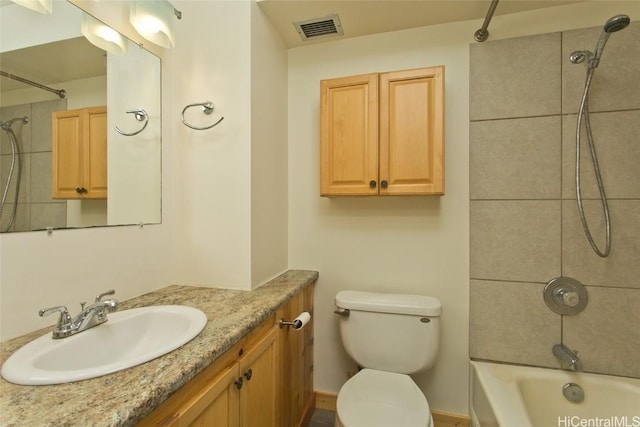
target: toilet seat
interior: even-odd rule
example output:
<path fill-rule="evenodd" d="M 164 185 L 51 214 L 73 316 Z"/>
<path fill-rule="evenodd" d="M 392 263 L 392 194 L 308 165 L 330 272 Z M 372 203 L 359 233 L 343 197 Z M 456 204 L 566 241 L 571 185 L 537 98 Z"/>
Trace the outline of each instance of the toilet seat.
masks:
<path fill-rule="evenodd" d="M 415 427 L 431 427 L 432 423 L 429 405 L 423 393 L 408 375 L 368 369 L 363 369 L 345 383 L 338 394 L 337 403 L 337 424 L 346 427 L 387 427 L 392 426 Z"/>

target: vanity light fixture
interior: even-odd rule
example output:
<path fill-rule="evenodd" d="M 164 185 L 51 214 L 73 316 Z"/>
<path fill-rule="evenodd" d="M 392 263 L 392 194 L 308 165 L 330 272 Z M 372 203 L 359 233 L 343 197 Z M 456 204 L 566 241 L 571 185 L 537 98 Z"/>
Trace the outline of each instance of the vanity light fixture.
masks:
<path fill-rule="evenodd" d="M 175 43 L 174 24 L 174 14 L 177 19 L 181 19 L 182 13 L 174 8 L 167 0 L 133 0 L 130 6 L 130 21 L 133 26 L 140 35 L 149 41 L 165 48 L 169 48 L 173 47 Z"/>
<path fill-rule="evenodd" d="M 107 25 L 87 13 L 83 13 L 81 20 L 81 31 L 85 38 L 94 45 L 110 53 L 121 55 L 127 52 L 127 42 L 122 35 Z"/>
<path fill-rule="evenodd" d="M 52 0 L 11 0 L 15 3 L 19 5 L 38 12 L 44 14 L 52 14 Z"/>

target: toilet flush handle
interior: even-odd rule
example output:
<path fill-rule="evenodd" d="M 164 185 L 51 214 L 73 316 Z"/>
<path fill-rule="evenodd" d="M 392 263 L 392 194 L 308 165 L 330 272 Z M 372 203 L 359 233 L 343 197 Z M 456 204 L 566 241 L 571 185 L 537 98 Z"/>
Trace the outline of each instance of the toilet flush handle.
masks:
<path fill-rule="evenodd" d="M 344 317 L 349 317 L 350 311 L 349 309 L 339 308 L 337 308 L 334 312 L 334 313 Z"/>

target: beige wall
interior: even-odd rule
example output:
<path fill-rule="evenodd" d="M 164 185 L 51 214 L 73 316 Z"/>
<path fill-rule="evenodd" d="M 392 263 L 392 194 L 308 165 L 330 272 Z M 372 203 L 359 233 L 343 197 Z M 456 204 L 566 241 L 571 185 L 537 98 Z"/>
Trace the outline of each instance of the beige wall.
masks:
<path fill-rule="evenodd" d="M 580 225 L 575 193 L 575 150 L 577 113 L 584 86 L 587 64 L 571 64 L 568 59 L 572 51 L 595 48 L 602 27 L 530 36 L 475 45 L 471 48 L 470 133 L 471 332 L 470 337 L 471 357 L 557 368 L 562 367 L 551 351 L 553 345 L 561 342 L 579 352 L 585 371 L 639 377 L 640 370 L 636 355 L 640 352 L 640 288 L 638 259 L 640 255 L 640 144 L 640 83 L 640 24 L 638 20 L 622 31 L 611 35 L 592 81 L 589 97 L 592 130 L 611 215 L 612 247 L 610 256 L 604 260 L 593 252 Z M 542 292 L 547 281 L 561 275 L 576 278 L 588 287 L 589 303 L 581 314 L 563 318 L 550 310 L 543 301 Z M 582 191 L 589 227 L 601 251 L 605 245 L 603 219 L 585 132 L 583 128 L 581 149 Z"/>
<path fill-rule="evenodd" d="M 438 297 L 443 305 L 441 352 L 438 363 L 431 371 L 417 376 L 416 380 L 428 398 L 432 409 L 467 414 L 468 316 L 469 216 L 469 44 L 473 43 L 473 33 L 481 23 L 477 21 L 448 24 L 307 46 L 289 50 L 289 181 L 290 267 L 319 269 L 320 277 L 316 290 L 315 387 L 320 390 L 336 393 L 354 367 L 342 349 L 333 308 L 333 298 L 340 289 L 360 289 L 424 294 Z M 318 165 L 319 79 L 440 64 L 446 65 L 446 195 L 440 198 L 323 198 L 319 196 Z M 490 40 L 600 25 L 613 14 L 624 12 L 639 15 L 638 6 L 628 2 L 597 2 L 493 18 Z M 490 326 L 493 318 L 490 313 L 486 319 Z"/>

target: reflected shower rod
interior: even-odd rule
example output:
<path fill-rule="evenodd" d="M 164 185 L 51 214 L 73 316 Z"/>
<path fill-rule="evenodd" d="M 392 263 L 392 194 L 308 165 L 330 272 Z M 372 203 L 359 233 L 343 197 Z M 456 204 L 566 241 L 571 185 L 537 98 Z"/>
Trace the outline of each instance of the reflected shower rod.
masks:
<path fill-rule="evenodd" d="M 38 88 L 44 90 L 57 94 L 61 98 L 66 98 L 66 91 L 62 89 L 58 90 L 43 85 L 32 81 L 0 70 L 0 75 L 9 78 Z"/>

